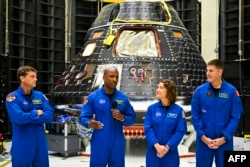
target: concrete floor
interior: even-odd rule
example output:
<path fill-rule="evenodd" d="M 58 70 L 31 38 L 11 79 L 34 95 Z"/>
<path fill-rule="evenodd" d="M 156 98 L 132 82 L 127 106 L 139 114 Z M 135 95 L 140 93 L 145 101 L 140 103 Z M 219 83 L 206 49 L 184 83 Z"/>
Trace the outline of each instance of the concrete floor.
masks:
<path fill-rule="evenodd" d="M 126 162 L 126 167 L 145 167 L 145 161 L 146 141 L 143 139 L 129 139 L 127 143 L 125 162 Z M 50 152 L 49 158 L 50 160 L 50 167 L 89 167 L 89 160 L 88 151 L 83 152 L 85 156 L 81 155 L 73 155 L 66 158 L 62 155 L 55 152 Z M 192 153 L 191 151 L 190 153 L 190 157 L 188 156 L 181 158 L 180 159 L 180 167 L 195 167 L 195 158 Z M 243 150 L 245 146 L 245 144 L 242 138 L 235 137 L 234 140 L 235 146 L 235 150 Z M 7 160 L 0 162 L 0 167 L 11 167 L 10 157 Z M 11 142 L 7 142 L 6 145 L 7 152 L 9 151 L 11 144 Z M 190 150 L 191 150 L 195 148 L 190 148 Z M 182 154 L 180 151 L 180 155 Z M 215 166 L 214 164 L 213 167 Z"/>

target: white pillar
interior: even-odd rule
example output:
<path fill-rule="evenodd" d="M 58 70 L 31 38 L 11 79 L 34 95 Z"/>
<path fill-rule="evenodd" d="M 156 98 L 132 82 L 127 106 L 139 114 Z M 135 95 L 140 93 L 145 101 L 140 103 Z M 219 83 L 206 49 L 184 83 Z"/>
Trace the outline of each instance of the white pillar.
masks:
<path fill-rule="evenodd" d="M 219 1 L 217 0 L 200 0 L 201 4 L 201 26 L 202 26 L 201 30 L 202 46 L 201 50 L 202 56 L 207 63 L 210 59 L 218 58 L 218 52 L 216 52 L 216 49 L 218 49 L 219 41 L 219 25 L 218 21 L 219 13 Z"/>

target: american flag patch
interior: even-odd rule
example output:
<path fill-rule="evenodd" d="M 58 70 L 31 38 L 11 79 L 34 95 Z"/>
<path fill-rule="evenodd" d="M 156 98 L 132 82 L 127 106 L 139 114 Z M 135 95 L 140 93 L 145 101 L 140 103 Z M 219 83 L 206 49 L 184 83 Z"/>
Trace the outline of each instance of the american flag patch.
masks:
<path fill-rule="evenodd" d="M 236 96 L 240 96 L 239 95 L 238 91 L 235 92 Z"/>
<path fill-rule="evenodd" d="M 185 112 L 183 110 L 182 114 L 182 118 L 185 118 Z"/>
<path fill-rule="evenodd" d="M 14 94 L 9 94 L 6 98 L 7 103 L 8 102 L 11 102 L 15 100 L 16 98 Z"/>

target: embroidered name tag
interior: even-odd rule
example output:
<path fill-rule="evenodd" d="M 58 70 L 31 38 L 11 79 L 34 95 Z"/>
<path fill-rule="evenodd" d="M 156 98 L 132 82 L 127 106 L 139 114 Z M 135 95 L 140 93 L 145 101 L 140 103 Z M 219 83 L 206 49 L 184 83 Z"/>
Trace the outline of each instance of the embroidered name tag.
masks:
<path fill-rule="evenodd" d="M 35 100 L 37 99 L 33 100 L 32 99 L 33 104 L 42 104 L 42 101 L 39 99 Z"/>
<path fill-rule="evenodd" d="M 177 118 L 177 114 L 173 113 L 167 113 L 167 117 L 173 118 Z"/>
<path fill-rule="evenodd" d="M 123 105 L 123 101 L 121 100 L 114 100 L 117 102 L 117 106 L 118 104 Z"/>
<path fill-rule="evenodd" d="M 219 97 L 224 98 L 228 98 L 228 94 L 226 93 L 219 93 Z"/>

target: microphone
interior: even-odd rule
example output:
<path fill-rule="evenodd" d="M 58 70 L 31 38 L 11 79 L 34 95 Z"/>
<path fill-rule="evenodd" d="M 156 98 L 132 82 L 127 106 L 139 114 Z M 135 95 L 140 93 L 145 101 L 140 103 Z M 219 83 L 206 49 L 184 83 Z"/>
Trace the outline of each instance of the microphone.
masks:
<path fill-rule="evenodd" d="M 112 108 L 113 109 L 115 109 L 117 106 L 117 101 L 113 101 L 111 102 Z"/>
<path fill-rule="evenodd" d="M 117 106 L 117 101 L 113 101 L 111 102 L 112 108 L 113 109 L 115 109 Z M 114 120 L 115 125 L 116 124 L 116 120 L 117 119 L 113 118 Z"/>
<path fill-rule="evenodd" d="M 111 104 L 112 105 L 112 109 L 116 109 L 117 107 L 117 103 L 118 105 L 117 101 L 112 101 Z M 117 120 L 120 120 L 121 122 L 120 118 L 118 119 L 119 118 L 114 118 L 115 124 Z M 124 117 L 123 120 L 124 122 Z M 121 114 L 120 113 L 120 115 L 121 115 Z"/>

